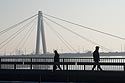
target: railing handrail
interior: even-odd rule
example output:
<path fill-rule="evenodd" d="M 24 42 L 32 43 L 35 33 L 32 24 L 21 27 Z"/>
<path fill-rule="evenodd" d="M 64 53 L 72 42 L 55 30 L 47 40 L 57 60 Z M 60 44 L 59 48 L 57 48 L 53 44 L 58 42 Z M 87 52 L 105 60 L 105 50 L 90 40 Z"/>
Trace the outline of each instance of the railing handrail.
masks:
<path fill-rule="evenodd" d="M 54 59 L 54 57 L 0 57 L 0 59 Z M 69 58 L 59 58 L 62 59 L 94 59 L 92 58 L 87 58 L 89 57 L 85 58 L 77 58 L 71 57 Z M 125 58 L 99 58 L 102 59 L 125 59 Z"/>
<path fill-rule="evenodd" d="M 40 58 L 36 57 L 28 57 L 24 58 L 26 57 L 20 58 L 22 57 L 18 58 L 20 57 L 0 57 L 0 69 L 8 68 L 9 69 L 14 69 L 23 68 L 21 69 L 28 67 L 26 68 L 33 69 L 38 68 L 38 70 L 40 66 L 42 70 L 42 68 L 47 68 L 47 66 L 48 64 L 48 68 L 49 66 L 51 70 L 54 64 L 58 64 L 62 66 L 61 67 L 65 70 L 71 70 L 69 69 L 73 70 L 72 69 L 71 67 L 72 67 L 77 70 L 77 68 L 78 66 L 81 70 L 81 66 L 83 70 L 86 70 L 88 68 L 90 69 L 95 64 L 93 60 L 93 58 L 60 58 L 60 62 L 58 63 L 54 63 L 54 58 L 46 57 L 48 58 L 38 57 Z M 123 70 L 125 70 L 125 58 L 100 58 L 100 65 L 104 67 L 102 68 L 105 68 L 109 66 L 113 68 L 112 66 L 115 66 L 122 69 Z M 45 64 L 46 66 L 44 66 Z"/>
<path fill-rule="evenodd" d="M 53 62 L 25 62 L 22 61 L 18 62 L 0 62 L 0 64 L 15 64 L 20 65 L 18 64 L 28 65 L 32 65 L 30 64 L 35 65 L 53 65 L 57 63 Z M 77 65 L 92 65 L 96 64 L 93 62 L 60 62 L 57 64 L 64 65 L 76 65 L 76 64 L 77 63 Z M 118 66 L 122 65 L 125 65 L 125 63 L 119 63 L 105 62 L 100 62 L 100 65 L 120 65 Z"/>

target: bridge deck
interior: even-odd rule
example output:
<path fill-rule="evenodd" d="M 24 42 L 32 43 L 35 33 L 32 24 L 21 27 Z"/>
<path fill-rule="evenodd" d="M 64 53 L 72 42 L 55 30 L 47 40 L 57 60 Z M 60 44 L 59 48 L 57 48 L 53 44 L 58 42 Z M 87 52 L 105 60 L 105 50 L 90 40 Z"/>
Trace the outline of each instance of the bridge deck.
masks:
<path fill-rule="evenodd" d="M 21 70 L 23 69 L 19 70 L 4 69 L 2 70 L 1 68 L 0 73 L 0 80 L 13 81 L 34 81 L 49 82 L 90 82 L 103 83 L 116 82 L 116 83 L 120 82 L 121 83 L 121 82 L 125 83 L 125 72 L 123 71 L 91 71 L 69 70 L 68 71 L 64 70 L 60 71 L 60 70 L 53 72 L 50 70 Z"/>
<path fill-rule="evenodd" d="M 93 59 L 94 58 L 61 58 L 59 63 L 62 69 L 63 69 L 62 71 L 60 70 L 53 72 L 52 73 L 52 68 L 55 63 L 53 62 L 53 58 L 39 58 L 41 57 L 36 58 L 30 57 L 32 58 L 16 57 L 1 57 L 0 60 L 0 81 L 31 81 L 54 82 L 83 82 L 108 83 L 114 82 L 119 83 L 117 82 L 124 83 L 125 83 L 125 58 L 101 58 L 100 63 L 100 64 L 104 71 L 97 71 L 97 68 L 95 72 L 91 70 L 94 64 Z"/>

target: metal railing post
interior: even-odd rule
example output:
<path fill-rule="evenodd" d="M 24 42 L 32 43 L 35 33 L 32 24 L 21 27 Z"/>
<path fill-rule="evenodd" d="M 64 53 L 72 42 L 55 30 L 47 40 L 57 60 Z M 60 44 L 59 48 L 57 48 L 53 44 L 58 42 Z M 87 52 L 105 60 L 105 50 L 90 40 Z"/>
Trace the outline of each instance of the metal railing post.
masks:
<path fill-rule="evenodd" d="M 32 71 L 32 58 L 30 58 L 30 68 Z"/>
<path fill-rule="evenodd" d="M 63 70 L 65 70 L 65 65 L 63 64 Z M 64 57 L 63 59 L 63 63 L 64 63 Z"/>
<path fill-rule="evenodd" d="M 1 68 L 1 57 L 0 59 L 0 70 Z"/>
<path fill-rule="evenodd" d="M 125 70 L 125 63 L 124 65 L 124 72 Z"/>
<path fill-rule="evenodd" d="M 30 68 L 32 71 L 32 57 L 30 60 L 31 63 L 30 64 Z"/>
<path fill-rule="evenodd" d="M 85 69 L 85 63 L 84 65 L 84 71 Z"/>
<path fill-rule="evenodd" d="M 14 69 L 16 69 L 16 63 L 14 63 Z"/>
<path fill-rule="evenodd" d="M 66 66 L 66 70 L 68 70 L 68 63 Z"/>

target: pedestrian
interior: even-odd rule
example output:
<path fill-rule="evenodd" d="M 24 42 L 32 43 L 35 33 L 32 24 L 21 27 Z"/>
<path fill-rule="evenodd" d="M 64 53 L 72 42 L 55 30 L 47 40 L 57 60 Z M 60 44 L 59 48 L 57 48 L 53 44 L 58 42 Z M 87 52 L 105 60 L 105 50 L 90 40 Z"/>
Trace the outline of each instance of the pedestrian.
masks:
<path fill-rule="evenodd" d="M 61 70 L 62 70 L 59 64 L 59 56 L 60 56 L 57 51 L 58 50 L 54 50 L 55 56 L 54 57 L 54 61 L 53 70 L 54 72 L 57 68 L 57 67 Z"/>
<path fill-rule="evenodd" d="M 93 53 L 94 63 L 94 65 L 92 69 L 93 71 L 97 64 L 97 71 L 99 68 L 101 72 L 102 71 L 102 67 L 101 69 L 99 62 L 100 61 L 99 50 L 99 46 L 97 46 L 96 45 L 95 50 Z"/>

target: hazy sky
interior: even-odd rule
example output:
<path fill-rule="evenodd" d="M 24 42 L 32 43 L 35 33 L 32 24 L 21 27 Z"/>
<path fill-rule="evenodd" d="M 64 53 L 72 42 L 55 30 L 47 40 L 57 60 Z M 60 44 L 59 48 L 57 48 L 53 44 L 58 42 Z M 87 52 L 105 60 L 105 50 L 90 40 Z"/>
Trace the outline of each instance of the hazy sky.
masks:
<path fill-rule="evenodd" d="M 125 38 L 125 0 L 0 0 L 0 30 L 4 30 L 10 26 L 15 24 L 35 14 L 37 14 L 38 11 L 42 11 L 44 13 L 58 17 L 72 22 L 76 23 L 95 29 L 116 35 Z M 111 49 L 111 51 L 124 51 L 125 45 L 125 41 L 120 39 L 115 38 L 98 33 L 91 31 L 92 30 L 87 30 L 83 28 L 70 25 L 64 23 L 63 25 L 66 26 L 71 29 L 93 41 L 100 44 L 105 47 Z M 63 35 L 63 36 L 72 46 L 74 48 L 79 52 L 84 52 L 89 50 L 93 52 L 95 45 L 92 44 L 78 37 L 67 31 L 61 29 L 54 24 L 47 22 L 61 34 Z M 53 49 L 57 49 L 61 52 L 71 52 L 71 51 L 67 49 L 67 48 L 53 33 L 48 27 L 45 23 L 45 32 L 46 34 L 47 48 L 50 53 Z M 34 41 L 29 45 L 33 47 L 25 48 L 27 47 L 22 48 L 18 47 L 17 49 L 26 49 L 26 51 L 32 51 L 35 49 L 35 38 L 30 38 L 29 42 L 30 41 Z M 1 53 L 5 53 L 3 52 L 6 51 L 11 52 L 13 47 L 10 46 L 10 44 L 2 49 L 1 48 Z M 34 27 L 34 36 L 32 37 L 36 37 L 35 35 L 36 27 Z M 0 38 L 1 42 L 6 36 Z M 10 36 L 12 33 L 7 32 Z M 105 51 L 105 50 L 101 48 L 101 51 Z M 14 45 L 15 43 L 17 41 L 14 41 Z M 12 48 L 7 48 L 10 47 Z"/>

